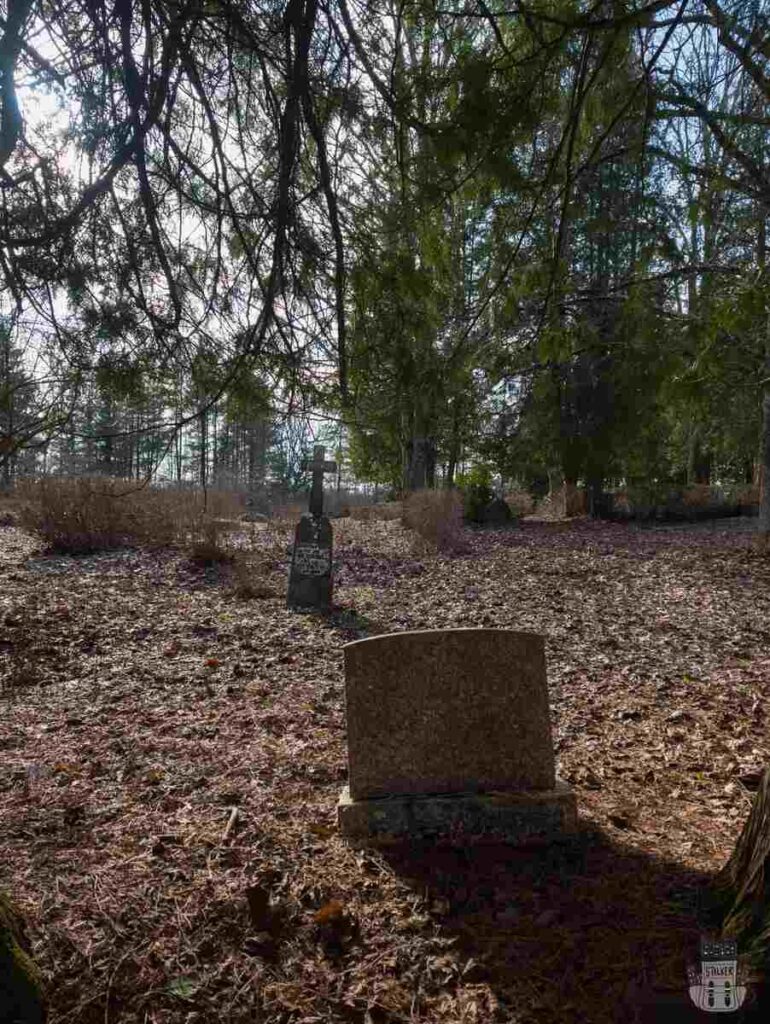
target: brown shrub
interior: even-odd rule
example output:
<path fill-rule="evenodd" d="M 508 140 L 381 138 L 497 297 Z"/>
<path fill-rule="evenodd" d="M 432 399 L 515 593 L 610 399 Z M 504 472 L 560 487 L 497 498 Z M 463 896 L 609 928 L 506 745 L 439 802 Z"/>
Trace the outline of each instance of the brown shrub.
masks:
<path fill-rule="evenodd" d="M 715 491 L 707 484 L 693 484 L 681 492 L 681 502 L 685 507 L 692 508 L 702 508 L 717 504 L 719 499 Z"/>
<path fill-rule="evenodd" d="M 23 513 L 25 503 L 12 491 L 0 491 L 0 526 L 18 526 Z"/>
<path fill-rule="evenodd" d="M 630 497 L 626 491 L 617 491 L 613 496 L 613 510 L 619 515 L 623 517 L 630 517 L 633 513 L 633 504 Z"/>
<path fill-rule="evenodd" d="M 560 493 L 563 504 L 563 515 L 568 518 L 586 515 L 587 511 L 587 494 L 584 488 L 579 488 L 573 484 L 564 484 L 561 489 Z"/>
<path fill-rule="evenodd" d="M 291 504 L 277 505 L 273 506 L 270 516 L 270 520 L 280 523 L 289 522 L 293 524 L 297 523 L 303 514 L 308 512 L 308 506 L 297 503 L 289 503 Z"/>
<path fill-rule="evenodd" d="M 125 485 L 121 490 L 120 481 L 82 478 L 74 479 L 49 477 L 36 480 L 22 481 L 17 488 L 17 494 L 29 503 L 21 519 L 21 524 L 39 534 L 51 550 L 64 553 L 85 553 L 122 546 L 134 538 L 139 527 L 135 501 Z"/>
<path fill-rule="evenodd" d="M 386 502 L 379 504 L 361 506 L 350 508 L 348 513 L 351 518 L 355 520 L 368 521 L 390 521 L 403 517 L 404 506 L 402 502 Z"/>
<path fill-rule="evenodd" d="M 270 575 L 273 569 L 273 559 L 269 553 L 258 554 L 250 551 L 240 552 L 236 555 L 233 566 L 233 589 L 232 593 L 235 598 L 242 601 L 273 598 L 279 595 L 276 588 L 270 581 Z"/>
<path fill-rule="evenodd" d="M 232 527 L 232 519 L 222 518 L 223 513 L 233 514 L 239 507 L 238 496 L 228 492 L 158 489 L 148 486 L 140 487 L 136 482 L 111 478 L 77 478 L 47 477 L 36 480 L 24 480 L 17 486 L 16 493 L 23 502 L 19 524 L 38 533 L 53 552 L 80 554 L 129 545 L 156 547 L 177 546 L 189 550 L 194 558 L 206 561 L 219 560 L 226 556 L 222 540 Z"/>
<path fill-rule="evenodd" d="M 422 545 L 438 551 L 457 552 L 463 548 L 462 532 L 463 508 L 461 495 L 455 490 L 435 490 L 425 489 L 409 493 L 403 503 L 402 522 L 405 527 L 414 531 L 422 541 Z"/>
<path fill-rule="evenodd" d="M 226 539 L 232 528 L 227 521 L 220 520 L 204 514 L 199 514 L 191 524 L 184 545 L 191 559 L 198 563 L 206 565 L 232 560 L 234 554 L 226 548 Z"/>
<path fill-rule="evenodd" d="M 760 490 L 758 485 L 748 484 L 739 488 L 734 492 L 733 499 L 735 503 L 744 506 L 758 505 L 760 498 Z"/>
<path fill-rule="evenodd" d="M 513 490 L 508 492 L 504 495 L 504 499 L 508 504 L 515 516 L 519 518 L 533 513 L 535 506 L 535 498 L 525 490 Z"/>
<path fill-rule="evenodd" d="M 565 484 L 554 490 L 540 500 L 536 505 L 536 512 L 538 516 L 548 519 L 557 519 L 584 516 L 587 512 L 587 495 L 585 489 L 579 488 L 573 484 Z"/>

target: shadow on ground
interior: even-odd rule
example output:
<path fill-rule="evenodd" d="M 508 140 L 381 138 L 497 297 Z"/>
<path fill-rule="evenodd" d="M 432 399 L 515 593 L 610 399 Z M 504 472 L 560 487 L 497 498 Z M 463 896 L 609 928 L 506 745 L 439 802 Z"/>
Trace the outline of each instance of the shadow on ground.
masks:
<path fill-rule="evenodd" d="M 351 642 L 391 632 L 392 628 L 365 614 L 360 613 L 352 608 L 335 605 L 331 612 L 321 616 L 325 624 L 335 631 L 343 643 Z"/>
<path fill-rule="evenodd" d="M 424 843 L 394 846 L 382 851 L 386 861 L 422 898 L 427 899 L 446 932 L 457 937 L 456 949 L 463 961 L 474 961 L 463 980 L 467 983 L 487 981 L 500 1003 L 500 1019 L 518 1024 L 616 1021 L 625 1024 L 705 1024 L 714 1017 L 692 1006 L 687 993 L 687 965 L 699 963 L 699 936 L 709 928 L 701 897 L 710 878 L 626 845 L 619 845 L 601 832 L 585 831 L 568 843 L 518 850 L 505 846 L 450 847 Z M 733 1024 L 769 1018 L 755 1001 L 727 1018 Z"/>

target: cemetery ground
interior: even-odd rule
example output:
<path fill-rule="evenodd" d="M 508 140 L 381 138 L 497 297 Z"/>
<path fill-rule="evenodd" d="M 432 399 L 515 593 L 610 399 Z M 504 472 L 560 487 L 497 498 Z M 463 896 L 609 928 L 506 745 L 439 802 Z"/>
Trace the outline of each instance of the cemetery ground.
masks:
<path fill-rule="evenodd" d="M 272 524 L 248 537 L 253 585 L 234 578 L 232 565 L 200 566 L 168 552 L 126 550 L 78 558 L 43 555 L 32 538 L 9 525 L 0 532 L 0 654 L 4 688 L 0 703 L 0 887 L 8 887 L 26 914 L 34 955 L 48 977 L 51 1022 L 358 1022 L 550 1022 L 631 1020 L 644 988 L 684 990 L 686 958 L 697 959 L 699 888 L 726 860 L 746 818 L 761 769 L 770 762 L 767 696 L 770 679 L 770 561 L 753 551 L 749 531 L 721 523 L 674 530 L 589 522 L 525 522 L 510 530 L 467 531 L 466 550 L 452 556 L 421 554 L 398 522 L 359 522 L 335 520 L 335 606 L 331 615 L 304 615 L 286 610 L 289 524 Z M 336 803 L 346 776 L 342 645 L 352 639 L 399 630 L 459 626 L 509 627 L 544 633 L 559 775 L 576 788 L 582 830 L 574 842 L 542 849 L 407 847 L 379 853 L 350 849 L 336 833 Z"/>

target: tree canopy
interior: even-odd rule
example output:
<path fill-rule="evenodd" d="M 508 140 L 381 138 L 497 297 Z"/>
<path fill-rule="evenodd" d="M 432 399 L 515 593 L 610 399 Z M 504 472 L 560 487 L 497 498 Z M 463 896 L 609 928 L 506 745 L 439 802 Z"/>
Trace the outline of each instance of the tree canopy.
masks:
<path fill-rule="evenodd" d="M 770 53 L 765 42 L 770 11 L 764 0 L 599 0 L 503 0 L 246 2 L 183 0 L 8 0 L 0 21 L 0 271 L 4 345 L 0 413 L 7 481 L 23 456 L 36 468 L 57 445 L 84 452 L 99 466 L 152 474 L 163 461 L 196 463 L 202 483 L 218 464 L 253 476 L 275 437 L 289 437 L 296 418 L 338 423 L 358 477 L 402 488 L 453 481 L 460 465 L 488 461 L 505 478 L 531 482 L 549 476 L 586 484 L 594 501 L 613 482 L 648 493 L 677 481 L 749 482 L 770 459 L 770 385 L 766 304 L 767 143 Z M 770 530 L 770 497 L 764 488 L 763 523 Z"/>

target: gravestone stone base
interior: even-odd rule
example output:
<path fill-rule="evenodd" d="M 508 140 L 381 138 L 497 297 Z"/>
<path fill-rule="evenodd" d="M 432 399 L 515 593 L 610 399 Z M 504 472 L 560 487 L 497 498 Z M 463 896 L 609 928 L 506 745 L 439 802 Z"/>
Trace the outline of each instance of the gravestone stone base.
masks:
<path fill-rule="evenodd" d="M 405 839 L 414 840 L 442 837 L 464 842 L 470 839 L 520 845 L 539 840 L 551 840 L 574 834 L 577 829 L 577 806 L 574 791 L 564 782 L 557 780 L 554 789 L 543 790 L 425 795 L 405 795 L 353 800 L 346 786 L 338 802 L 338 822 L 341 833 L 353 843 L 359 845 L 380 845 Z"/>

